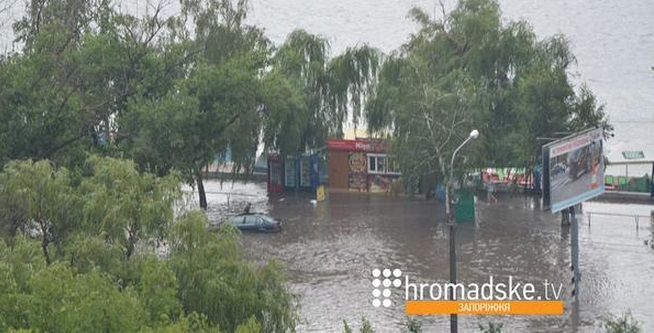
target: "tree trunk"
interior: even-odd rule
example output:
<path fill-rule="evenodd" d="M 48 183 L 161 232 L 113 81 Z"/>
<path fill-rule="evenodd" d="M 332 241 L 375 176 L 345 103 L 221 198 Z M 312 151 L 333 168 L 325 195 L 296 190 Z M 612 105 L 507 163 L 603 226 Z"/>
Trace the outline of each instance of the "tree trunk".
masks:
<path fill-rule="evenodd" d="M 136 232 L 131 226 L 128 226 L 127 231 L 128 235 L 126 249 L 126 259 L 129 260 L 135 249 L 136 243 L 137 242 L 136 235 L 135 236 Z"/>
<path fill-rule="evenodd" d="M 49 242 L 47 232 L 47 227 L 45 222 L 39 220 L 39 224 L 41 229 L 42 234 L 41 245 L 44 256 L 45 257 L 46 265 L 50 265 L 51 261 L 49 254 L 48 248 Z"/>
<path fill-rule="evenodd" d="M 206 210 L 208 206 L 207 203 L 206 194 L 203 183 L 201 169 L 197 169 L 199 170 L 196 173 L 196 181 L 198 190 L 200 207 L 204 210 Z"/>

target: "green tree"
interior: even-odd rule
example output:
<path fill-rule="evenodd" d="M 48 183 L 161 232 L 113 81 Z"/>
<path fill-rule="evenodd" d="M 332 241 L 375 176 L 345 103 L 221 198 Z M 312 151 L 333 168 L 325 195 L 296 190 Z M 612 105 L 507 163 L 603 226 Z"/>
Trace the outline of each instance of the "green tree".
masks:
<path fill-rule="evenodd" d="M 188 215 L 175 225 L 171 240 L 171 266 L 176 275 L 179 286 L 179 298 L 185 311 L 202 313 L 207 316 L 209 322 L 231 332 L 254 316 L 264 332 L 293 330 L 298 320 L 294 297 L 288 293 L 283 285 L 284 278 L 277 264 L 272 263 L 256 268 L 246 262 L 241 255 L 237 229 L 221 228 L 218 234 L 207 233 L 206 228 L 207 223 L 206 218 L 202 213 L 195 212 Z"/>
<path fill-rule="evenodd" d="M 124 127 L 138 134 L 129 142 L 131 154 L 143 169 L 159 175 L 165 175 L 176 169 L 188 183 L 197 187 L 199 193 L 200 207 L 207 209 L 206 195 L 203 184 L 203 168 L 229 149 L 236 164 L 237 169 L 241 167 L 249 168 L 253 164 L 259 136 L 259 108 L 261 104 L 259 92 L 260 83 L 254 71 L 247 68 L 247 64 L 236 60 L 220 66 L 201 65 L 192 73 L 190 78 L 179 83 L 177 89 L 159 100 L 137 100 L 130 107 L 129 115 L 121 119 Z"/>
<path fill-rule="evenodd" d="M 99 236 L 91 236 L 87 233 L 80 232 L 71 238 L 65 248 L 65 253 L 61 260 L 68 263 L 71 269 L 76 273 L 81 274 L 85 274 L 97 269 L 102 271 L 113 277 L 117 280 L 128 280 L 129 273 L 125 264 L 125 256 L 123 251 L 120 246 L 108 242 Z"/>
<path fill-rule="evenodd" d="M 1 221 L 17 220 L 18 227 L 9 232 L 3 230 L 0 244 L 0 329 L 4 331 L 21 329 L 54 332 L 87 332 L 91 331 L 124 332 L 217 332 L 219 326 L 230 332 L 293 331 L 298 321 L 296 298 L 287 291 L 281 267 L 275 261 L 262 266 L 254 266 L 244 258 L 237 229 L 224 229 L 216 233 L 208 232 L 208 219 L 202 211 L 180 212 L 179 219 L 173 222 L 172 207 L 177 204 L 179 181 L 175 176 L 160 178 L 137 171 L 133 162 L 108 158 L 91 157 L 82 171 L 70 172 L 64 167 L 55 168 L 49 161 L 34 162 L 28 161 L 8 163 L 0 174 Z M 34 227 L 38 216 L 45 224 L 50 245 L 44 253 L 42 234 Z M 62 197 L 84 198 L 74 210 L 68 210 Z M 63 228 L 61 223 L 67 215 L 67 226 L 72 228 Z M 149 244 L 153 238 L 162 241 Z"/>
<path fill-rule="evenodd" d="M 182 59 L 187 66 L 164 95 L 140 95 L 129 102 L 125 115 L 117 120 L 123 138 L 120 143 L 121 151 L 126 151 L 143 169 L 161 176 L 175 170 L 180 172 L 184 179 L 198 190 L 200 208 L 207 209 L 202 169 L 215 161 L 222 162 L 228 151 L 234 161 L 234 172 L 250 173 L 254 166 L 256 149 L 259 142 L 264 108 L 261 77 L 271 51 L 269 43 L 261 30 L 243 23 L 247 12 L 247 1 L 235 2 L 224 0 L 198 1 L 182 1 L 181 22 L 191 21 L 194 27 L 194 40 L 184 24 L 175 25 L 171 35 L 178 36 L 178 43 L 172 43 L 189 56 Z"/>
<path fill-rule="evenodd" d="M 293 330 L 298 320 L 295 298 L 286 289 L 280 267 L 275 263 L 256 268 L 243 258 L 235 233 L 206 234 L 207 219 L 200 213 L 183 214 L 177 224 L 173 212 L 180 195 L 180 179 L 198 187 L 201 207 L 207 208 L 201 168 L 230 152 L 236 168 L 250 173 L 259 141 L 272 149 L 295 151 L 306 132 L 306 100 L 299 82 L 271 66 L 272 46 L 261 29 L 245 24 L 247 1 L 183 1 L 181 15 L 164 18 L 159 5 L 152 14 L 136 17 L 119 13 L 109 1 L 29 0 L 25 16 L 13 26 L 23 49 L 0 58 L 0 171 L 0 233 L 7 246 L 0 242 L 0 297 L 0 329 L 59 332 L 112 331 L 217 332 L 219 325 L 229 331 L 253 332 Z M 180 237 L 190 221 L 196 221 L 189 236 L 203 240 L 200 244 L 184 243 Z M 339 86 L 341 96 L 359 93 L 361 84 Z M 166 250 L 164 239 L 172 242 L 168 258 L 162 259 L 153 252 Z M 133 158 L 136 162 L 97 155 Z M 196 30 L 188 30 L 188 19 Z"/>
<path fill-rule="evenodd" d="M 152 174 L 139 172 L 132 161 L 109 158 L 92 157 L 87 161 L 92 176 L 83 178 L 79 188 L 80 195 L 86 198 L 83 208 L 84 216 L 84 226 L 90 234 L 102 236 L 111 243 L 119 245 L 127 259 L 132 256 L 137 245 L 142 240 L 163 240 L 170 224 L 173 220 L 173 205 L 180 197 L 181 191 L 177 177 L 173 175 L 159 178 Z"/>
<path fill-rule="evenodd" d="M 302 92 L 300 86 L 295 82 L 289 79 L 284 74 L 274 69 L 272 72 L 266 74 L 262 81 L 262 94 L 265 116 L 262 132 L 262 141 L 268 151 L 277 151 L 284 155 L 294 153 L 302 150 L 306 127 L 309 120 L 308 110 L 306 97 Z"/>
<path fill-rule="evenodd" d="M 32 305 L 29 315 L 30 328 L 41 331 L 56 332 L 136 332 L 143 326 L 145 313 L 135 294 L 130 291 L 120 291 L 114 283 L 109 278 L 99 271 L 93 271 L 87 274 L 74 275 L 72 271 L 63 263 L 57 263 L 37 273 L 30 282 Z"/>
<path fill-rule="evenodd" d="M 304 102 L 304 109 L 298 112 L 294 124 L 302 130 L 299 141 L 296 132 L 282 133 L 282 141 L 289 137 L 297 142 L 297 151 L 321 147 L 329 136 L 343 136 L 343 127 L 349 116 L 356 126 L 362 116 L 366 99 L 376 80 L 378 68 L 382 57 L 379 51 L 366 45 L 354 48 L 349 48 L 342 54 L 329 59 L 329 43 L 322 37 L 310 34 L 303 30 L 296 30 L 290 34 L 272 58 L 273 72 L 282 75 L 293 84 L 300 93 Z"/>
<path fill-rule="evenodd" d="M 120 13 L 106 0 L 89 1 L 69 0 L 62 1 L 36 0 L 28 3 L 25 16 L 13 25 L 23 50 L 0 59 L 0 82 L 4 88 L 0 93 L 0 165 L 12 159 L 48 159 L 73 169 L 83 164 L 88 153 L 133 158 L 142 170 L 161 176 L 177 170 L 187 182 L 198 189 L 200 206 L 207 207 L 202 170 L 209 163 L 222 162 L 227 153 L 234 159 L 234 172 L 251 173 L 257 146 L 262 142 L 266 149 L 289 153 L 323 146 L 326 137 L 342 135 L 342 124 L 350 118 L 357 124 L 363 112 L 364 102 L 375 80 L 381 56 L 378 50 L 365 46 L 350 49 L 330 60 L 326 40 L 302 31 L 294 32 L 276 52 L 260 28 L 246 24 L 248 1 L 200 0 L 182 1 L 180 15 L 165 17 L 160 4 L 142 18 Z"/>
<path fill-rule="evenodd" d="M 20 234 L 31 234 L 34 230 L 41 243 L 42 251 L 47 264 L 51 263 L 55 257 L 63 257 L 66 245 L 72 243 L 73 236 L 81 232 L 91 235 L 101 237 L 112 244 L 119 245 L 127 259 L 134 253 L 136 245 L 143 240 L 164 239 L 169 224 L 173 219 L 173 204 L 179 197 L 180 190 L 178 180 L 173 176 L 162 178 L 157 178 L 150 174 L 141 174 L 136 170 L 133 162 L 108 158 L 90 157 L 87 162 L 89 176 L 83 177 L 74 176 L 65 168 L 55 168 L 52 163 L 46 160 L 36 162 L 28 161 L 8 163 L 0 174 L 0 179 L 3 185 L 0 189 L 0 218 L 4 221 L 2 233 L 5 237 L 12 238 Z"/>
<path fill-rule="evenodd" d="M 19 162 L 10 162 L 0 174 L 0 207 L 0 218 L 3 222 L 3 235 L 11 239 L 20 234 L 28 234 L 34 230 L 40 241 L 42 252 L 46 263 L 50 264 L 53 260 L 53 251 L 61 253 L 64 244 L 79 226 L 80 196 L 73 191 L 69 172 L 65 169 L 56 170 L 48 160 L 36 162 L 29 161 Z"/>
<path fill-rule="evenodd" d="M 200 315 L 194 312 L 187 316 L 184 316 L 175 322 L 170 324 L 155 326 L 154 328 L 150 327 L 145 328 L 140 331 L 142 333 L 193 333 L 197 332 L 202 333 L 220 333 L 220 329 L 209 324 L 205 316 Z"/>
<path fill-rule="evenodd" d="M 526 22 L 510 22 L 503 25 L 499 5 L 494 0 L 463 0 L 440 21 L 432 21 L 427 14 L 416 8 L 409 13 L 422 27 L 398 52 L 391 55 L 383 64 L 375 91 L 368 101 L 367 116 L 369 130 L 380 135 L 391 133 L 393 153 L 398 156 L 401 169 L 409 184 L 425 177 L 442 178 L 449 174 L 449 159 L 455 147 L 466 138 L 471 129 L 478 128 L 483 139 L 468 148 L 465 154 L 470 165 L 482 167 L 493 166 L 533 166 L 543 143 L 537 137 L 552 137 L 555 133 L 572 131 L 593 126 L 602 126 L 608 133 L 611 129 L 601 107 L 597 106 L 591 92 L 582 87 L 578 96 L 567 76 L 567 72 L 574 59 L 564 38 L 559 35 L 540 42 Z"/>
<path fill-rule="evenodd" d="M 32 276 L 47 266 L 38 243 L 21 236 L 11 239 L 11 243 L 6 243 L 0 239 L 0 274 L 2 274 L 2 283 L 0 286 L 0 330 L 4 331 L 12 327 L 17 328 L 29 326 L 29 311 L 31 299 L 29 295 L 30 287 L 29 283 Z"/>
<path fill-rule="evenodd" d="M 155 323 L 159 322 L 166 323 L 177 319 L 182 313 L 181 305 L 177 297 L 177 293 L 178 287 L 176 278 L 174 273 L 166 262 L 163 262 L 152 255 L 149 255 L 142 259 L 140 266 L 140 275 L 137 287 L 139 298 L 150 317 L 150 322 Z"/>
<path fill-rule="evenodd" d="M 176 17 L 164 19 L 160 17 L 160 7 L 152 14 L 139 19 L 132 16 L 117 13 L 107 0 L 89 1 L 70 0 L 60 1 L 35 0 L 28 3 L 25 17 L 14 24 L 15 32 L 23 46 L 22 51 L 0 58 L 0 83 L 3 87 L 0 98 L 0 165 L 11 159 L 48 159 L 74 166 L 84 163 L 86 152 L 107 152 L 111 142 L 129 136 L 128 132 L 119 130 L 115 120 L 125 111 L 128 100 L 137 96 L 157 97 L 166 93 L 174 79 L 186 74 L 186 66 L 197 52 L 175 38 L 181 25 Z"/>
<path fill-rule="evenodd" d="M 239 325 L 235 331 L 235 333 L 258 333 L 262 332 L 262 330 L 261 326 L 258 322 L 254 317 L 250 317 L 247 322 L 243 323 L 244 324 Z"/>

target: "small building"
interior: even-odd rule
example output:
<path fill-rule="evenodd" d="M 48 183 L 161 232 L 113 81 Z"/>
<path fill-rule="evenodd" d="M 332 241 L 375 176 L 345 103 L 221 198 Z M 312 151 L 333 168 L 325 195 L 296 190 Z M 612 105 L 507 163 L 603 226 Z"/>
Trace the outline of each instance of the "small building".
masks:
<path fill-rule="evenodd" d="M 388 155 L 388 145 L 385 140 L 378 139 L 356 138 L 352 140 L 333 139 L 327 140 L 327 164 L 328 182 L 330 190 L 343 190 L 359 192 L 391 192 L 392 184 L 399 180 L 401 174 L 395 160 Z"/>
<path fill-rule="evenodd" d="M 282 156 L 278 154 L 272 153 L 268 155 L 268 193 L 283 193 L 293 191 L 315 192 L 320 185 L 326 183 L 326 174 L 324 164 L 324 154 L 318 153 L 309 154 L 307 153 L 298 153 L 293 155 Z"/>

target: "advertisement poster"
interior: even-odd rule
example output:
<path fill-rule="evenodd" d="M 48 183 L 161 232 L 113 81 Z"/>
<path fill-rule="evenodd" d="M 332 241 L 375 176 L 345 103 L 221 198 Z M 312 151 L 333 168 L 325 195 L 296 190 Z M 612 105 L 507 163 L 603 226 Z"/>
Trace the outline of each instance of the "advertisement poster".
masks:
<path fill-rule="evenodd" d="M 398 176 L 383 175 L 377 174 L 373 174 L 368 176 L 368 180 L 370 192 L 379 193 L 383 193 L 390 192 L 393 182 L 397 180 Z"/>
<path fill-rule="evenodd" d="M 556 212 L 597 196 L 604 192 L 604 180 L 603 133 L 601 129 L 593 129 L 554 142 L 543 147 L 544 159 L 547 170 L 546 174 L 549 192 L 545 197 L 546 205 L 549 204 L 551 211 Z"/>
<path fill-rule="evenodd" d="M 348 182 L 348 186 L 351 191 L 367 191 L 367 159 L 365 153 L 351 153 L 349 156 L 349 167 Z"/>

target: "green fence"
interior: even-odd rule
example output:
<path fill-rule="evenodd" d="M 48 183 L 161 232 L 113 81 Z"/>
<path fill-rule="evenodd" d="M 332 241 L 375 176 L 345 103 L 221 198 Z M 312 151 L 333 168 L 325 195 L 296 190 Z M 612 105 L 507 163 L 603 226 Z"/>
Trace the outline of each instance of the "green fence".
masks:
<path fill-rule="evenodd" d="M 605 175 L 605 184 L 613 189 L 618 191 L 637 192 L 650 193 L 651 187 L 651 179 L 648 177 L 633 177 L 619 176 Z"/>

